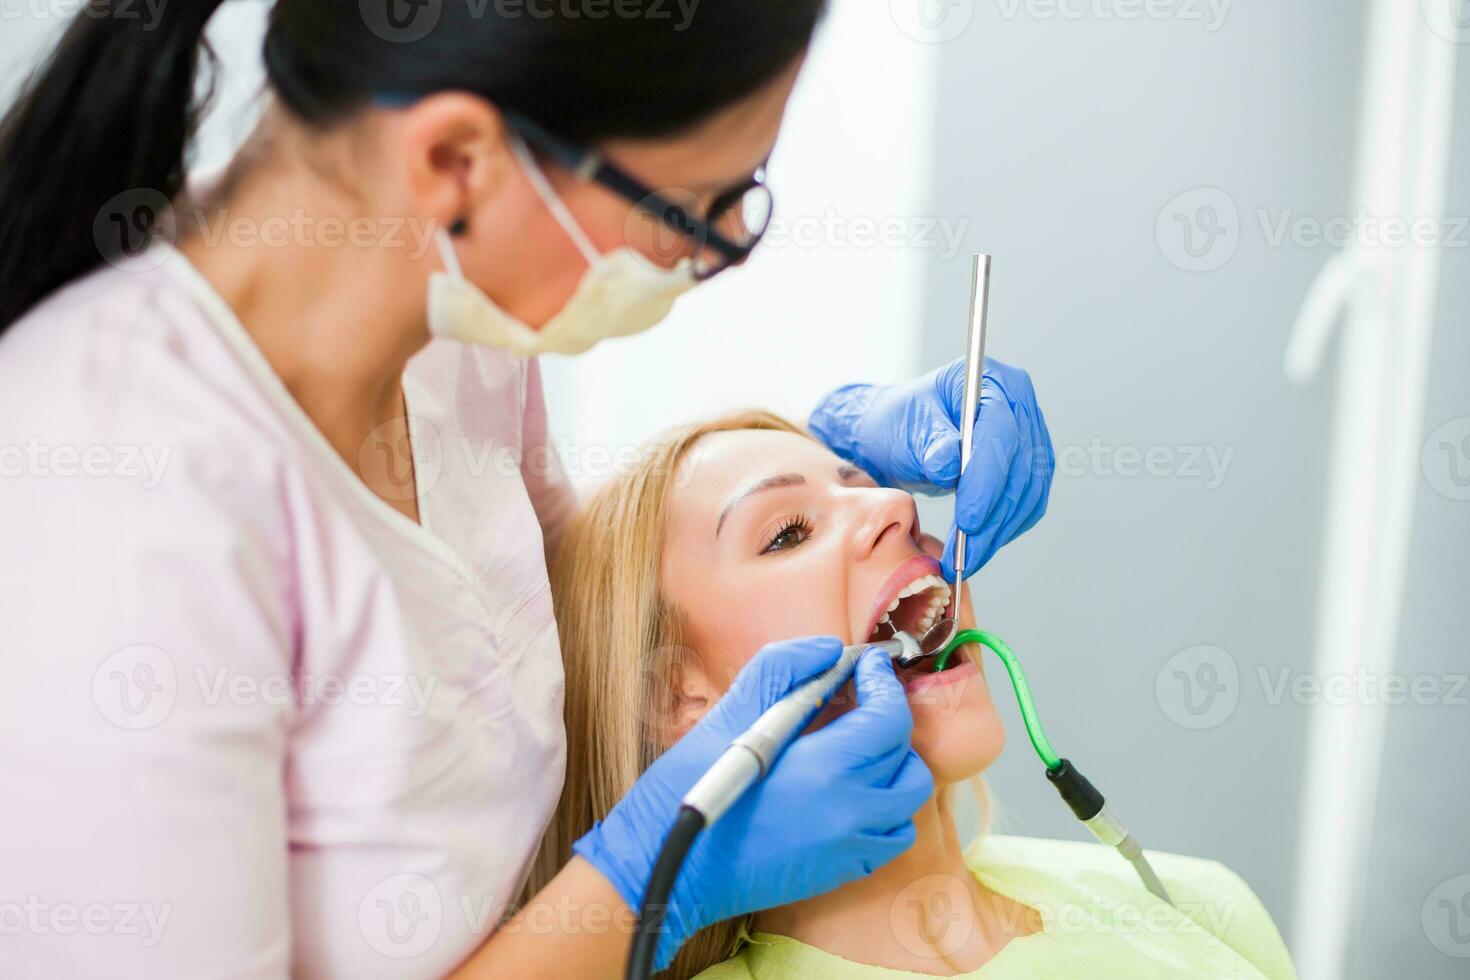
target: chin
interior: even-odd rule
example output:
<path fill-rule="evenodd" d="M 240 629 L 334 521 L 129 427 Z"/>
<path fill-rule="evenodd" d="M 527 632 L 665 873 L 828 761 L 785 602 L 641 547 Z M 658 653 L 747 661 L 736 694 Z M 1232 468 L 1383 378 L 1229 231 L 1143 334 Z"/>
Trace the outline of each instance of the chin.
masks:
<path fill-rule="evenodd" d="M 991 700 L 983 673 L 972 657 L 966 657 L 969 662 L 937 676 L 947 680 L 908 690 L 914 721 L 912 741 L 914 749 L 930 768 L 938 786 L 961 782 L 982 773 L 1000 756 L 1005 744 L 1005 727 Z"/>

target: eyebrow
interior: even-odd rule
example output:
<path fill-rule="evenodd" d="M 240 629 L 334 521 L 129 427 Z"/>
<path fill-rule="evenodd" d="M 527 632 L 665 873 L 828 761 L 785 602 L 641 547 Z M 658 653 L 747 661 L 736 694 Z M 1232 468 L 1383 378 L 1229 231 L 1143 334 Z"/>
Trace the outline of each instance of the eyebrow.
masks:
<path fill-rule="evenodd" d="M 720 515 L 716 529 L 716 536 L 718 536 L 726 519 L 735 507 L 750 496 L 766 490 L 788 487 L 804 484 L 806 480 L 801 474 L 789 473 L 770 477 L 761 480 L 747 487 L 735 495 L 727 502 Z"/>
<path fill-rule="evenodd" d="M 745 488 L 730 499 L 723 508 L 717 523 L 716 536 L 718 536 L 726 519 L 734 508 L 749 497 L 763 491 L 801 485 L 806 482 L 804 476 L 794 473 L 788 473 L 762 479 Z M 863 474 L 860 469 L 847 463 L 836 468 L 840 480 L 845 482 Z"/>

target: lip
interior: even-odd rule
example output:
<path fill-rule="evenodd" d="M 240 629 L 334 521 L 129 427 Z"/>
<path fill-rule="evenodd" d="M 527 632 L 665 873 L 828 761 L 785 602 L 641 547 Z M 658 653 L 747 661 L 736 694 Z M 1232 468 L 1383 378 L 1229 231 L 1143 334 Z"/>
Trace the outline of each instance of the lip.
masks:
<path fill-rule="evenodd" d="M 865 629 L 857 639 L 864 640 L 871 636 L 879 619 L 886 611 L 901 589 L 917 579 L 926 575 L 942 576 L 942 568 L 939 561 L 931 556 L 921 554 L 908 559 L 894 569 L 876 596 L 873 607 Z"/>
<path fill-rule="evenodd" d="M 978 675 L 978 669 L 974 662 L 965 658 L 957 665 L 938 673 L 930 671 L 900 672 L 900 679 L 906 692 L 910 696 L 935 688 L 963 683 Z"/>

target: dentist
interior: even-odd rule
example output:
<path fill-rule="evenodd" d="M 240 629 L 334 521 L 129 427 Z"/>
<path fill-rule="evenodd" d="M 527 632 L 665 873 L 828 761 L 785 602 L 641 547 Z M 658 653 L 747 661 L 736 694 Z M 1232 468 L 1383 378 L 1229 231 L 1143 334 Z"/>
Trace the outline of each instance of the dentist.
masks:
<path fill-rule="evenodd" d="M 545 891 L 517 902 L 526 867 L 561 790 L 564 752 L 561 666 L 544 559 L 577 503 L 550 447 L 536 354 L 571 354 L 654 325 L 681 293 L 746 258 L 771 214 L 763 170 L 822 6 L 819 0 L 706 0 L 679 16 L 669 4 L 591 0 L 571 4 L 276 0 L 263 49 L 270 90 L 259 127 L 217 183 L 184 187 L 203 31 L 220 0 L 172 0 L 148 22 L 109 0 L 90 0 L 0 125 L 0 614 L 6 683 L 0 685 L 0 975 L 161 976 L 619 976 L 645 877 L 684 790 L 767 703 L 836 660 L 833 637 L 776 643 L 756 657 L 708 719 L 653 766 Z M 765 783 L 697 844 L 686 865 L 661 956 L 713 920 L 806 898 L 869 872 L 905 849 L 933 781 L 907 744 L 911 721 L 887 660 L 872 653 L 857 670 L 861 709 L 794 744 Z M 957 364 L 905 385 L 841 387 L 814 410 L 812 430 L 886 484 L 956 493 L 975 569 L 1043 514 L 1051 473 L 1051 445 L 1026 374 L 988 363 L 973 467 L 959 473 Z M 607 380 L 605 397 L 646 397 Z"/>

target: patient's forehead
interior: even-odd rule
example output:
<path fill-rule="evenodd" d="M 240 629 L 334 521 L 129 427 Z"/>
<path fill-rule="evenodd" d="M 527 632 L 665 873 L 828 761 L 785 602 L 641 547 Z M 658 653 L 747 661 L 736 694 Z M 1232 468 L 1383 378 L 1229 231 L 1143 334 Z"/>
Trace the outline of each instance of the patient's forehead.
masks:
<path fill-rule="evenodd" d="M 685 453 L 676 476 L 673 496 L 676 504 L 721 508 L 730 494 L 761 478 L 792 472 L 799 473 L 812 479 L 817 475 L 834 471 L 840 460 L 827 449 L 808 437 L 790 432 L 766 430 L 738 430 L 707 434 Z"/>

